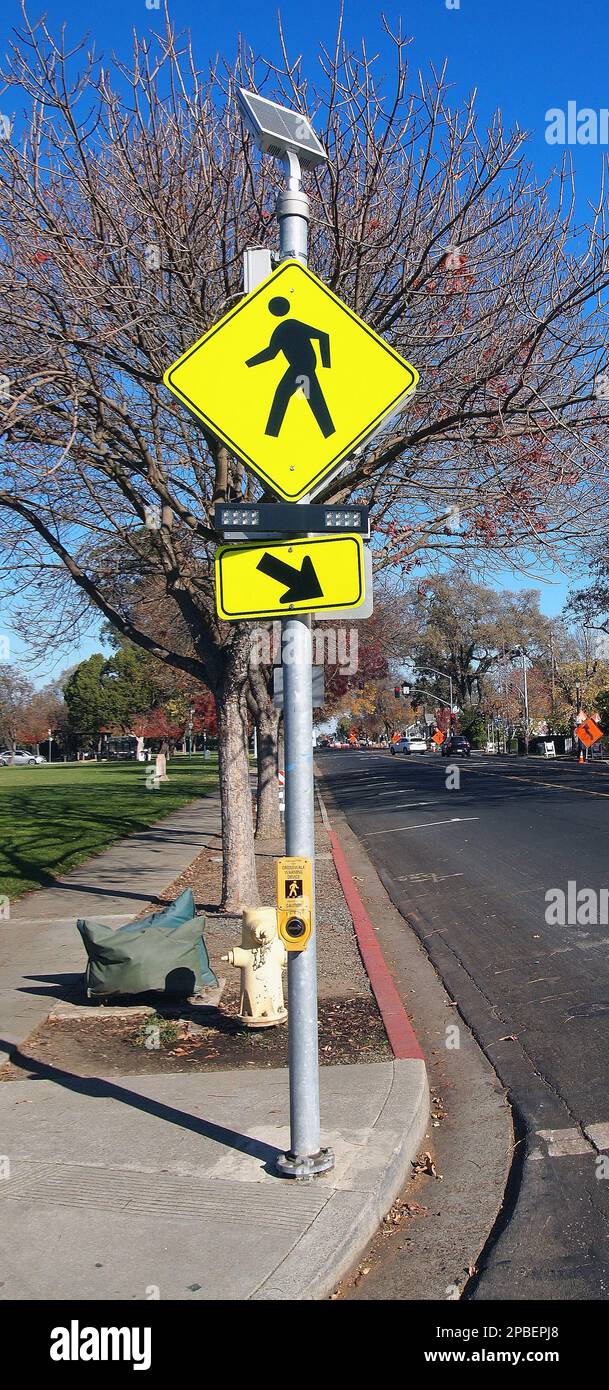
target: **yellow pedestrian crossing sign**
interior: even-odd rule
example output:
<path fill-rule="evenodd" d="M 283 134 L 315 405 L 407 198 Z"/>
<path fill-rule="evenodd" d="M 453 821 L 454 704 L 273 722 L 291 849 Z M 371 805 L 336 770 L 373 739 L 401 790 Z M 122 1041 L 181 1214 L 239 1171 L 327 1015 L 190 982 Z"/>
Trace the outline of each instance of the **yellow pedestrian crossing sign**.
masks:
<path fill-rule="evenodd" d="M 276 616 L 287 616 L 295 612 L 311 612 L 317 609 L 356 608 L 362 604 L 365 595 L 363 542 L 359 535 L 348 534 L 308 539 L 280 541 L 267 544 L 223 545 L 216 551 L 216 600 L 219 617 L 229 621 Z"/>
<path fill-rule="evenodd" d="M 163 381 L 191 412 L 280 497 L 291 502 L 315 492 L 349 455 L 417 385 L 418 373 L 299 261 L 288 260 L 240 302 L 167 370 Z"/>

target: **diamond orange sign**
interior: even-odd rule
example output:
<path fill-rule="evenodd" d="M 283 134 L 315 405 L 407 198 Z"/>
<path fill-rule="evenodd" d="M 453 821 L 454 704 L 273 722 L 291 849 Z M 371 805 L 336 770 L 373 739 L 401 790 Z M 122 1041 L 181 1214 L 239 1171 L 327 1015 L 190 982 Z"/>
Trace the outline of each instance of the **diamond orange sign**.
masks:
<path fill-rule="evenodd" d="M 587 718 L 583 723 L 576 728 L 576 734 L 580 741 L 586 748 L 590 747 L 602 737 L 602 731 L 592 718 Z"/>

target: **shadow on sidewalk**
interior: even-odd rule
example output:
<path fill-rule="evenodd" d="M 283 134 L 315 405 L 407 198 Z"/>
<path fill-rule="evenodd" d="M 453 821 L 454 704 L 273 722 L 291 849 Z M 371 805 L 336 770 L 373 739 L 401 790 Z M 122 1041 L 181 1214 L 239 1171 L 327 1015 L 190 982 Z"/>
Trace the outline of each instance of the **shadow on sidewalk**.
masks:
<path fill-rule="evenodd" d="M 0 1038 L 0 1050 L 4 1049 L 9 1053 L 12 1066 L 27 1068 L 31 1081 L 48 1080 L 73 1092 L 93 1100 L 106 1099 L 114 1100 L 161 1120 L 192 1132 L 228 1148 L 260 1159 L 264 1171 L 274 1176 L 279 1176 L 276 1171 L 276 1161 L 282 1150 L 258 1140 L 178 1109 L 132 1091 L 111 1081 L 95 1077 L 82 1077 L 29 1057 L 18 1048 L 12 1050 L 12 1044 Z"/>
<path fill-rule="evenodd" d="M 34 985 L 28 986 L 23 985 L 18 987 L 18 992 L 28 995 L 55 998 L 61 1001 L 72 1002 L 76 999 L 86 1002 L 86 991 L 84 985 L 84 971 L 77 973 L 54 974 L 50 975 L 36 973 L 35 975 L 24 975 L 23 980 L 28 981 L 39 981 L 38 986 Z"/>

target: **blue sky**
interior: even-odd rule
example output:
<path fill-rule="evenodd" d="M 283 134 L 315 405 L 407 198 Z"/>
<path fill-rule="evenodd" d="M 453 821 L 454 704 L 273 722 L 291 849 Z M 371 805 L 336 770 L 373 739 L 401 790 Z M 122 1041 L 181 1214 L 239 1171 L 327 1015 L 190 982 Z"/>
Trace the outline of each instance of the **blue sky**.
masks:
<path fill-rule="evenodd" d="M 477 88 L 479 111 L 484 118 L 498 107 L 507 123 L 531 132 L 530 157 L 540 173 L 548 172 L 562 153 L 545 142 L 545 112 L 553 106 L 566 110 L 568 101 L 597 110 L 609 106 L 609 80 L 607 69 L 608 0 L 592 0 L 578 9 L 566 0 L 462 0 L 454 9 L 455 0 L 407 0 L 401 5 L 345 0 L 345 35 L 355 43 L 365 34 L 369 52 L 379 51 L 379 68 L 383 66 L 381 10 L 393 29 L 401 17 L 403 31 L 413 36 L 409 59 L 414 69 L 448 60 L 448 77 L 454 85 L 455 101 Z M 200 62 L 219 53 L 230 59 L 240 33 L 259 54 L 278 59 L 277 0 L 233 0 L 227 5 L 170 0 L 170 12 L 178 27 L 190 27 Z M 106 0 L 98 8 L 83 0 L 28 0 L 31 19 L 45 12 L 52 30 L 66 21 L 69 37 L 76 39 L 89 32 L 100 52 L 129 56 L 131 29 L 143 33 L 158 26 L 161 14 L 141 0 Z M 280 6 L 290 55 L 302 54 L 310 75 L 314 74 L 320 43 L 332 44 L 339 6 L 332 0 L 291 1 Z M 607 151 L 595 146 L 576 145 L 571 148 L 576 169 L 580 217 L 584 219 L 587 201 L 596 195 L 603 156 Z M 542 585 L 542 608 L 551 615 L 561 609 L 568 583 L 558 573 L 550 584 Z M 20 10 L 15 0 L 5 0 L 0 21 L 0 52 L 4 53 L 11 28 L 19 24 Z M 533 585 L 531 578 L 519 578 L 508 569 L 494 581 L 510 588 Z M 94 636 L 70 655 L 70 664 L 100 647 Z M 64 657 L 38 673 L 39 680 L 69 663 Z M 19 660 L 19 644 L 14 645 L 12 658 Z"/>

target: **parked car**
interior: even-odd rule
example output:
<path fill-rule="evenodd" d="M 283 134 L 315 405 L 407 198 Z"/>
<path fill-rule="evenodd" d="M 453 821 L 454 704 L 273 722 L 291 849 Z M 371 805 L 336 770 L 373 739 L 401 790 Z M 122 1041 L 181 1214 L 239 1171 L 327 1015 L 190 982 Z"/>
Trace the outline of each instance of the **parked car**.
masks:
<path fill-rule="evenodd" d="M 441 747 L 442 756 L 462 756 L 469 757 L 471 753 L 471 748 L 469 742 L 464 736 L 457 735 L 453 735 L 445 740 Z"/>
<path fill-rule="evenodd" d="M 19 749 L 15 749 L 14 752 L 7 750 L 0 751 L 0 766 L 13 765 L 26 765 L 45 764 L 48 760 L 41 755 L 35 755 L 24 750 Z"/>

